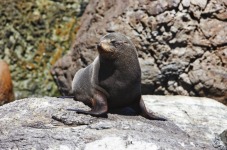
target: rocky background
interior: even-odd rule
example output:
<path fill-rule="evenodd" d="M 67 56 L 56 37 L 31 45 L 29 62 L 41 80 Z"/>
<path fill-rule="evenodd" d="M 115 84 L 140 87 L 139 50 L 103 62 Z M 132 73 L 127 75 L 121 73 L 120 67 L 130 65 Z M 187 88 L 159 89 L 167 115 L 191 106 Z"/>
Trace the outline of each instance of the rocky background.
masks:
<path fill-rule="evenodd" d="M 157 1 L 143 0 L 138 1 L 130 0 L 118 0 L 114 1 L 110 0 L 92 0 L 88 5 L 85 12 L 82 17 L 81 22 L 81 26 L 76 36 L 76 40 L 70 52 L 57 62 L 53 68 L 52 72 L 62 94 L 71 95 L 71 82 L 74 75 L 77 70 L 90 64 L 97 55 L 96 45 L 100 37 L 109 32 L 121 32 L 127 35 L 134 43 L 138 50 L 140 63 L 142 68 L 142 90 L 144 94 L 150 93 L 153 94 L 176 95 L 204 96 L 213 98 L 227 105 L 227 0 L 155 0 Z"/>
<path fill-rule="evenodd" d="M 14 87 L 15 94 L 17 99 L 24 97 L 48 95 L 50 96 L 57 95 L 58 91 L 49 70 L 54 63 L 70 48 L 71 42 L 75 40 L 75 35 L 78 29 L 78 19 L 82 14 L 89 0 L 18 0 L 0 0 L 0 59 L 7 61 L 10 66 Z"/>

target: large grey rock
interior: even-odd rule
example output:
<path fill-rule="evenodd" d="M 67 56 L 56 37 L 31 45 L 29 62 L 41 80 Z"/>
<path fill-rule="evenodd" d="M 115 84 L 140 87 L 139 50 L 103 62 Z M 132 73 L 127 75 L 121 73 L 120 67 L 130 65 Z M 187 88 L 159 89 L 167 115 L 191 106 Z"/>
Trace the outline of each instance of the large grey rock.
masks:
<path fill-rule="evenodd" d="M 183 130 L 191 135 L 203 138 L 209 140 L 213 137 L 215 133 L 222 133 L 227 127 L 227 107 L 220 103 L 208 98 L 191 97 L 183 96 L 157 96 L 145 95 L 143 97 L 147 106 L 150 109 L 164 116 L 166 116 Z"/>
<path fill-rule="evenodd" d="M 63 149 L 71 150 L 84 149 L 88 150 L 93 149 L 106 149 L 110 150 L 118 148 L 122 150 L 127 149 L 131 150 L 136 149 L 174 149 L 207 149 L 211 150 L 216 148 L 225 150 L 224 143 L 219 135 L 227 126 L 227 107 L 213 100 L 204 98 L 161 96 L 144 96 L 145 102 L 148 109 L 167 117 L 170 121 L 154 121 L 148 120 L 139 116 L 126 116 L 115 114 L 108 114 L 108 118 L 98 118 L 87 115 L 79 114 L 65 110 L 68 108 L 74 108 L 89 109 L 80 102 L 76 102 L 71 99 L 62 99 L 49 97 L 39 98 L 30 98 L 16 101 L 0 107 L 0 149 L 21 149 L 25 150 L 30 149 L 52 149 L 56 150 Z"/>
<path fill-rule="evenodd" d="M 70 85 L 71 85 L 72 78 L 77 70 L 90 64 L 97 55 L 97 51 L 95 47 L 99 40 L 99 38 L 109 32 L 117 31 L 126 34 L 133 42 L 138 50 L 140 63 L 142 68 L 142 90 L 144 94 L 184 95 L 209 97 L 217 100 L 227 105 L 227 43 L 226 0 L 181 0 L 159 0 L 155 1 L 145 0 L 136 1 L 130 0 L 121 1 L 103 0 L 92 0 L 88 5 L 81 19 L 81 25 L 76 37 L 76 40 L 70 52 L 56 63 L 52 70 L 52 73 L 59 88 L 62 94 L 68 95 L 72 94 Z"/>

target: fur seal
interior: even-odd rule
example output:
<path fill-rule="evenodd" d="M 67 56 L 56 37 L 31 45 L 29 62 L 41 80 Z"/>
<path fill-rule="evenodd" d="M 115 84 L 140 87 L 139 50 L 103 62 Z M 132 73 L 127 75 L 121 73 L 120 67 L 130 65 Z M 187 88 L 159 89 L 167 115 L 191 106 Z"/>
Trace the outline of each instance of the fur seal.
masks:
<path fill-rule="evenodd" d="M 109 33 L 100 39 L 100 42 L 97 47 L 99 54 L 93 62 L 85 68 L 79 70 L 75 75 L 73 79 L 72 86 L 72 90 L 74 95 L 74 100 L 83 102 L 85 104 L 91 107 L 91 111 L 86 111 L 78 109 L 69 109 L 78 113 L 87 114 L 94 116 L 106 116 L 108 111 L 129 106 L 144 117 L 153 120 L 166 120 L 165 118 L 159 117 L 147 111 L 141 96 L 141 69 L 139 64 L 138 57 L 136 49 L 134 45 L 125 35 L 118 33 Z"/>
<path fill-rule="evenodd" d="M 5 61 L 1 60 L 0 61 L 0 105 L 2 105 L 9 102 L 13 101 L 14 99 L 13 85 L 12 83 L 11 76 L 8 64 Z"/>

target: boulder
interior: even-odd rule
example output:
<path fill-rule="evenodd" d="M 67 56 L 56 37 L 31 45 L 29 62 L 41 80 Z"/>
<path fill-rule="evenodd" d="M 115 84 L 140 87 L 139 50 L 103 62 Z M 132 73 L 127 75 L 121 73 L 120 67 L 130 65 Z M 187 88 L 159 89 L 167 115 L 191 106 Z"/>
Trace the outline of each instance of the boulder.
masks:
<path fill-rule="evenodd" d="M 211 99 L 202 97 L 198 97 L 176 96 L 164 96 L 144 95 L 143 98 L 147 107 L 151 110 L 159 113 L 164 116 L 168 117 L 168 119 L 174 122 L 180 128 L 194 137 L 199 137 L 203 139 L 209 140 L 213 138 L 216 133 L 222 133 L 227 127 L 227 107 L 224 105 Z"/>
<path fill-rule="evenodd" d="M 0 149 L 65 149 L 69 150 L 78 149 L 105 149 L 112 150 L 117 148 L 122 150 L 127 149 L 155 149 L 190 149 L 194 150 L 198 149 L 218 149 L 222 150 L 226 149 L 226 136 L 225 132 L 227 125 L 227 107 L 224 105 L 211 99 L 181 96 L 155 96 L 145 95 L 143 97 L 147 108 L 159 114 L 167 117 L 169 121 L 162 121 L 148 120 L 140 116 L 129 116 L 117 114 L 108 114 L 108 118 L 98 118 L 66 110 L 69 108 L 76 108 L 87 109 L 89 108 L 80 102 L 76 102 L 71 99 L 63 99 L 51 97 L 35 98 L 30 98 L 19 100 L 0 106 Z"/>
<path fill-rule="evenodd" d="M 133 42 L 138 50 L 139 58 L 142 70 L 142 90 L 144 94 L 199 96 L 208 97 L 215 99 L 227 105 L 227 43 L 226 2 L 223 0 L 218 1 L 216 0 L 204 1 L 194 0 L 159 0 L 155 1 L 143 0 L 138 1 L 126 0 L 122 1 L 102 0 L 94 0 L 90 1 L 81 19 L 81 23 L 80 28 L 76 36 L 76 40 L 71 49 L 63 58 L 58 61 L 52 69 L 52 73 L 60 91 L 64 95 L 71 95 L 71 82 L 75 72 L 91 63 L 97 55 L 96 45 L 98 44 L 100 37 L 110 32 L 120 32 L 127 35 Z"/>

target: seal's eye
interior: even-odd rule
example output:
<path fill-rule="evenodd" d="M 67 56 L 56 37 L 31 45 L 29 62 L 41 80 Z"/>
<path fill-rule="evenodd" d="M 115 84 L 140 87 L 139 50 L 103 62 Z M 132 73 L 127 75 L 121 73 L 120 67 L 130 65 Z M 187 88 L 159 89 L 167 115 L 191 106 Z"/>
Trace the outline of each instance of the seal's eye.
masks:
<path fill-rule="evenodd" d="M 111 44 L 116 44 L 118 42 L 115 40 L 110 41 Z"/>
<path fill-rule="evenodd" d="M 121 45 L 125 42 L 121 41 L 112 40 L 111 43 L 112 45 L 117 46 Z"/>

